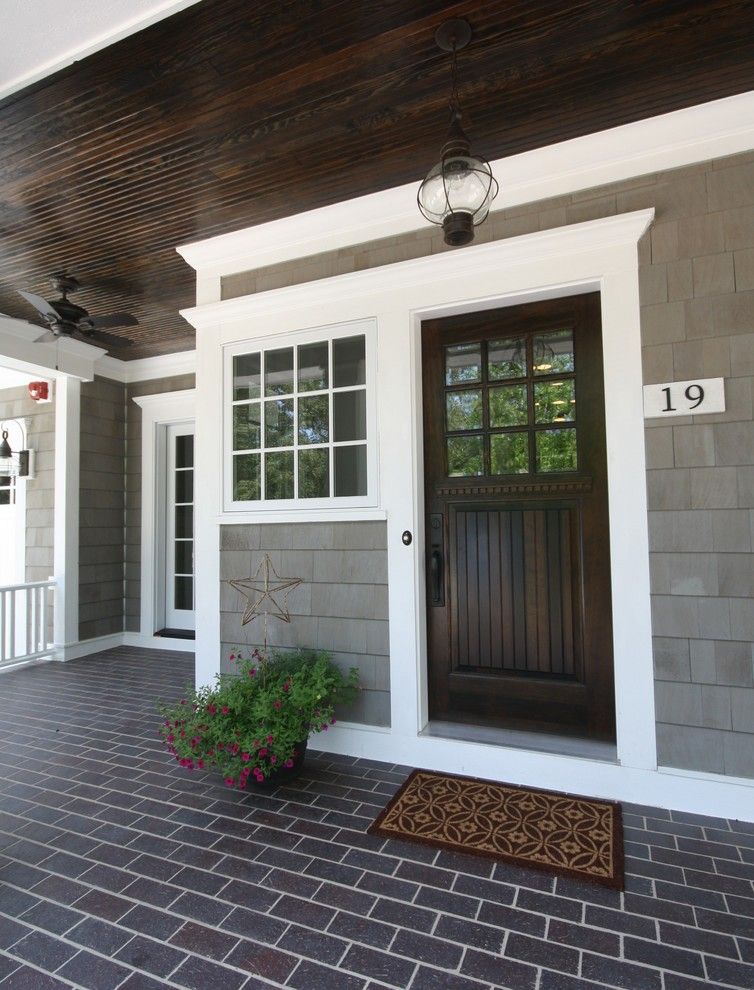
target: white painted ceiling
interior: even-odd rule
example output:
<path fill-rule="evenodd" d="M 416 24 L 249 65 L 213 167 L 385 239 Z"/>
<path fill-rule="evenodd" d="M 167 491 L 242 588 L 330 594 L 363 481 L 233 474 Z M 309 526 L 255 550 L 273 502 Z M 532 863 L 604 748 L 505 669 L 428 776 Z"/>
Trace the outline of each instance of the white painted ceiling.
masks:
<path fill-rule="evenodd" d="M 194 0 L 0 0 L 0 99 L 70 64 L 198 1 Z"/>

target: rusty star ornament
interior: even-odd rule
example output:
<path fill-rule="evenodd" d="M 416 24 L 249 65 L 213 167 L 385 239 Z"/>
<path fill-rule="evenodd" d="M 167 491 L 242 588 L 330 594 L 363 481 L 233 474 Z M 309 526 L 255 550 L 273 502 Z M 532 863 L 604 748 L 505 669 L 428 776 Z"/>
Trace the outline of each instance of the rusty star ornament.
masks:
<path fill-rule="evenodd" d="M 264 615 L 266 625 L 267 616 L 271 615 L 289 623 L 291 618 L 288 606 L 288 595 L 303 582 L 301 578 L 281 578 L 275 570 L 269 555 L 265 555 L 252 578 L 229 581 L 230 585 L 247 599 L 247 604 L 242 617 L 242 625 L 246 625 L 259 615 Z"/>

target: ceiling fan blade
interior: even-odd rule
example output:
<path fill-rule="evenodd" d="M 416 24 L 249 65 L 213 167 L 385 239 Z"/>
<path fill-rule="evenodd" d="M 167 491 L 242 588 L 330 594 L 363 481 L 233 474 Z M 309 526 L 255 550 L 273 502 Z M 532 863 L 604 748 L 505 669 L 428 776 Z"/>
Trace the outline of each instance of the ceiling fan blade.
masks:
<path fill-rule="evenodd" d="M 18 290 L 19 294 L 24 298 L 47 320 L 52 323 L 56 323 L 60 321 L 60 315 L 49 302 L 37 295 L 22 290 Z"/>
<path fill-rule="evenodd" d="M 102 344 L 109 347 L 118 348 L 126 346 L 131 346 L 131 341 L 125 338 L 95 330 L 89 331 L 79 330 L 74 334 L 74 338 L 87 343 L 98 344 Z"/>
<path fill-rule="evenodd" d="M 87 317 L 82 323 L 90 326 L 95 330 L 102 328 L 106 328 L 138 325 L 139 320 L 131 314 L 127 313 L 116 313 L 107 315 L 95 317 Z"/>

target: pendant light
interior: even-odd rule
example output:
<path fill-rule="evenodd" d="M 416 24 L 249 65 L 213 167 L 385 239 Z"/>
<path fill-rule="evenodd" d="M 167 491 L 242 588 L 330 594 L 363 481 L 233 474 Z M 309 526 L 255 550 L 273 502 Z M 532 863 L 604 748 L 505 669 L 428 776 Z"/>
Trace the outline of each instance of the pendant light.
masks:
<path fill-rule="evenodd" d="M 498 192 L 498 185 L 486 160 L 471 154 L 469 140 L 461 125 L 461 112 L 457 89 L 457 52 L 465 47 L 471 38 L 471 28 L 465 19 L 452 19 L 442 24 L 435 33 L 435 41 L 440 49 L 452 53 L 452 85 L 450 101 L 450 127 L 440 160 L 429 172 L 419 188 L 417 200 L 420 211 L 427 220 L 443 227 L 445 244 L 461 247 L 474 239 L 474 228 L 486 219 L 491 204 Z"/>

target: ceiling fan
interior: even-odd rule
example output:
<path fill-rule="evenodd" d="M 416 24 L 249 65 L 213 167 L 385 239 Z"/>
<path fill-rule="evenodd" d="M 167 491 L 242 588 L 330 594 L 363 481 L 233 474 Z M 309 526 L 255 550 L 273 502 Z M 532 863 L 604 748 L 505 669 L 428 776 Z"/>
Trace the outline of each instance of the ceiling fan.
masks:
<path fill-rule="evenodd" d="M 108 346 L 116 347 L 129 346 L 132 342 L 125 338 L 102 332 L 103 328 L 139 325 L 137 318 L 128 313 L 117 313 L 96 317 L 90 316 L 88 312 L 68 299 L 68 294 L 80 289 L 80 283 L 76 278 L 64 272 L 51 274 L 50 279 L 54 289 L 61 294 L 61 298 L 48 301 L 37 295 L 23 290 L 18 290 L 19 294 L 39 312 L 50 328 L 50 333 L 40 338 L 38 342 L 45 342 L 61 338 L 71 338 L 90 343 L 101 343 Z"/>

